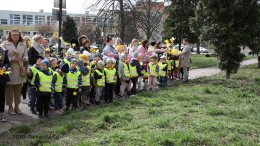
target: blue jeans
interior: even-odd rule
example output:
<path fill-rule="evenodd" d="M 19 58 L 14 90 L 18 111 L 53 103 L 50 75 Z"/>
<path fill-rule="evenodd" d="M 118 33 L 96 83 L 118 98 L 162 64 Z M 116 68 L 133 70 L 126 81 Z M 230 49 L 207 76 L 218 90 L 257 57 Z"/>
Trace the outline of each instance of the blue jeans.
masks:
<path fill-rule="evenodd" d="M 55 110 L 62 109 L 62 104 L 63 98 L 61 92 L 55 92 L 54 95 L 54 108 Z"/>
<path fill-rule="evenodd" d="M 36 106 L 37 108 L 36 104 L 37 106 L 37 93 L 36 88 L 30 88 L 30 104 L 29 102 L 31 110 L 35 108 Z"/>

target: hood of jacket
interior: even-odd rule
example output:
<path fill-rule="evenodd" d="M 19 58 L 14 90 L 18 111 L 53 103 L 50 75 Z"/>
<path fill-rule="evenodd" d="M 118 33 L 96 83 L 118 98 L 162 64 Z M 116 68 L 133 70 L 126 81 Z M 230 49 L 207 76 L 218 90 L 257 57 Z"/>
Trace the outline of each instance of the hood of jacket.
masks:
<path fill-rule="evenodd" d="M 132 66 L 136 66 L 140 63 L 138 62 L 140 61 L 132 59 L 130 62 L 130 65 Z"/>

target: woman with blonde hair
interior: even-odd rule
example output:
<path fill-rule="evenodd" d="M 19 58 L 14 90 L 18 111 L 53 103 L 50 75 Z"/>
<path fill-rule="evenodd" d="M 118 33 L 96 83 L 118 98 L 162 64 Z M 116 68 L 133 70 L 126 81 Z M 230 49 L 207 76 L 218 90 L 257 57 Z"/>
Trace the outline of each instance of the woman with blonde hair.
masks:
<path fill-rule="evenodd" d="M 115 47 L 114 45 L 115 48 L 119 55 L 120 54 L 121 54 L 125 52 L 128 52 L 128 49 L 127 48 L 120 38 L 117 38 L 115 42 Z"/>
<path fill-rule="evenodd" d="M 138 47 L 137 43 L 138 45 L 138 40 L 137 39 L 133 39 L 130 45 L 129 52 L 129 54 L 132 54 L 136 51 L 138 51 Z"/>
<path fill-rule="evenodd" d="M 9 76 L 10 77 L 10 81 L 6 83 L 6 89 L 5 87 L 6 93 L 6 104 L 9 106 L 8 113 L 13 115 L 17 113 L 20 114 L 22 113 L 19 108 L 22 85 L 22 84 L 26 82 L 26 76 L 21 76 L 20 70 L 20 66 L 23 66 L 23 62 L 27 61 L 27 47 L 25 42 L 24 41 L 23 36 L 20 30 L 15 28 L 8 32 L 8 39 L 1 46 L 7 50 L 8 50 L 8 57 L 11 63 L 11 72 Z M 13 109 L 13 100 L 14 99 L 15 106 Z"/>

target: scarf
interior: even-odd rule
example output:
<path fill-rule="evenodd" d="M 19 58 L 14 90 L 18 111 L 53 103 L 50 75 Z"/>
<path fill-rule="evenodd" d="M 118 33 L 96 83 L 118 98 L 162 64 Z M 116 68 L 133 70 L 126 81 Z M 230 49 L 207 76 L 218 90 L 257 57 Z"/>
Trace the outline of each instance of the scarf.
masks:
<path fill-rule="evenodd" d="M 43 45 L 38 43 L 39 42 L 37 42 L 33 40 L 33 44 L 32 44 L 35 49 L 38 53 L 39 56 L 41 56 L 45 55 L 45 49 Z"/>

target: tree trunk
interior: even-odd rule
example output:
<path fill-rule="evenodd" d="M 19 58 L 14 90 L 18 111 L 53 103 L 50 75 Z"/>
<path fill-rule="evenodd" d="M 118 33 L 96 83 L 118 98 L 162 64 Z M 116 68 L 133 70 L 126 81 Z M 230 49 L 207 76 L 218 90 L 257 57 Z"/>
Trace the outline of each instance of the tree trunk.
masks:
<path fill-rule="evenodd" d="M 124 38 L 124 25 L 125 27 L 124 22 L 124 13 L 123 4 L 123 0 L 120 0 L 120 37 L 123 42 Z"/>
<path fill-rule="evenodd" d="M 180 31 L 179 34 L 180 32 L 179 37 L 179 49 L 181 52 L 181 45 L 182 39 L 181 41 L 182 33 L 182 29 L 180 27 Z"/>
<path fill-rule="evenodd" d="M 197 54 L 200 54 L 200 42 L 197 42 L 197 47 L 196 45 L 197 49 Z"/>
<path fill-rule="evenodd" d="M 260 56 L 258 56 L 258 68 L 260 68 Z"/>
<path fill-rule="evenodd" d="M 226 72 L 226 79 L 230 79 L 230 75 L 232 75 L 228 72 Z"/>

